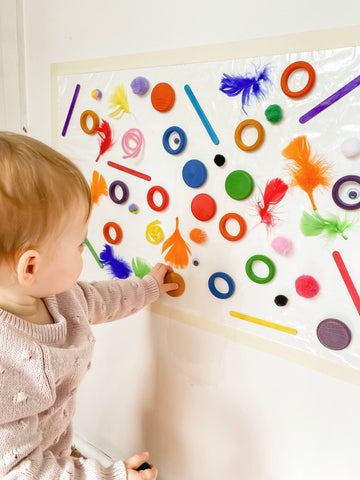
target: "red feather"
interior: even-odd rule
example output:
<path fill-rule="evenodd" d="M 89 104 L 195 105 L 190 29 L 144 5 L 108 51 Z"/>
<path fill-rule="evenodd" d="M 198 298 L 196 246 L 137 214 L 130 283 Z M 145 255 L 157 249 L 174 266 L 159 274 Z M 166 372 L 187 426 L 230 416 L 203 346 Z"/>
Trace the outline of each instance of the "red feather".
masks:
<path fill-rule="evenodd" d="M 100 156 L 104 154 L 107 150 L 113 146 L 114 142 L 113 143 L 113 138 L 112 131 L 110 125 L 107 121 L 102 119 L 99 126 L 96 131 L 98 134 L 100 138 L 99 144 L 100 148 L 99 154 L 95 161 L 99 160 Z"/>
<path fill-rule="evenodd" d="M 274 225 L 276 218 L 273 213 L 275 207 L 284 197 L 288 189 L 288 185 L 280 178 L 276 178 L 269 181 L 266 185 L 264 193 L 262 195 L 263 198 L 257 202 L 257 209 L 259 214 L 261 218 L 261 223 L 265 223 L 269 227 Z"/>

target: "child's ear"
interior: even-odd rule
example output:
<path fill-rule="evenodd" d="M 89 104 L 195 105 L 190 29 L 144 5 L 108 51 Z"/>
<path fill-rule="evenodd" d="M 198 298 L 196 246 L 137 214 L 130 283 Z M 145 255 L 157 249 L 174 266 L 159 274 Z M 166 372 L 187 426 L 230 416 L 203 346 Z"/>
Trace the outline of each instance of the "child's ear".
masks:
<path fill-rule="evenodd" d="M 19 284 L 23 286 L 29 286 L 33 284 L 39 265 L 39 253 L 34 250 L 28 250 L 21 255 L 17 264 L 17 276 Z"/>

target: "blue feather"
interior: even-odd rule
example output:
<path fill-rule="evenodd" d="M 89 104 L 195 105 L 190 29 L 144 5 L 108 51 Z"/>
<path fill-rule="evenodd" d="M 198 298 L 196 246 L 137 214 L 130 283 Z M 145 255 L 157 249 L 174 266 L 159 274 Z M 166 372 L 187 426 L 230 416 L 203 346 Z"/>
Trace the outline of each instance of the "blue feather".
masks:
<path fill-rule="evenodd" d="M 105 244 L 104 248 L 101 252 L 99 256 L 100 260 L 105 267 L 111 272 L 112 276 L 118 278 L 125 279 L 129 277 L 132 271 L 131 267 L 125 260 L 118 258 L 117 259 L 113 253 L 112 248 L 109 244 Z"/>
<path fill-rule="evenodd" d="M 247 73 L 245 76 L 233 76 L 223 73 L 223 77 L 221 81 L 220 91 L 231 97 L 241 94 L 242 108 L 245 114 L 245 106 L 250 105 L 252 98 L 254 98 L 259 101 L 265 98 L 268 90 L 268 86 L 272 84 L 270 77 L 271 68 L 270 65 L 266 65 L 261 71 L 256 70 L 254 77 Z"/>

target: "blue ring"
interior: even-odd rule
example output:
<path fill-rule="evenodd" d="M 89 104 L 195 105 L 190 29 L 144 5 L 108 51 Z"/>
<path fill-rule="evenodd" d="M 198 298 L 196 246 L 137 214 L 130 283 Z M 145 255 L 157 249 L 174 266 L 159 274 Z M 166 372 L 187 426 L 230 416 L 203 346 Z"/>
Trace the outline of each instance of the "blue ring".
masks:
<path fill-rule="evenodd" d="M 163 136 L 163 145 L 165 150 L 169 153 L 173 155 L 175 155 L 181 153 L 184 149 L 186 145 L 187 141 L 186 134 L 180 127 L 174 126 L 168 128 L 165 132 Z M 180 142 L 179 146 L 175 149 L 171 149 L 169 142 L 170 135 L 174 132 L 178 134 L 180 138 Z"/>
<path fill-rule="evenodd" d="M 220 299 L 226 299 L 228 298 L 234 293 L 235 289 L 235 284 L 232 278 L 227 274 L 223 272 L 217 272 L 213 274 L 209 278 L 208 282 L 208 286 L 211 293 L 216 297 Z M 227 293 L 222 293 L 218 291 L 215 287 L 215 282 L 216 278 L 221 278 L 227 282 L 229 289 Z"/>

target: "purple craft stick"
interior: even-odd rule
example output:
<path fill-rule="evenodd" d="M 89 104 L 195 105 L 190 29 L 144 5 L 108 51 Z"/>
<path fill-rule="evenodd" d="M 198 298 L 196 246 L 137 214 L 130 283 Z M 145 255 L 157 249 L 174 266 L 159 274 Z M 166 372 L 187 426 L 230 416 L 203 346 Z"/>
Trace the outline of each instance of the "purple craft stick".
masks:
<path fill-rule="evenodd" d="M 65 136 L 66 133 L 68 128 L 69 124 L 74 108 L 79 92 L 80 88 L 80 86 L 81 85 L 77 84 L 75 89 L 71 104 L 66 118 L 64 126 L 62 132 L 62 136 Z"/>
<path fill-rule="evenodd" d="M 333 94 L 309 111 L 299 118 L 299 122 L 303 124 L 310 120 L 315 116 L 350 92 L 358 86 L 360 85 L 360 75 L 354 79 L 338 90 Z"/>

